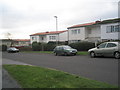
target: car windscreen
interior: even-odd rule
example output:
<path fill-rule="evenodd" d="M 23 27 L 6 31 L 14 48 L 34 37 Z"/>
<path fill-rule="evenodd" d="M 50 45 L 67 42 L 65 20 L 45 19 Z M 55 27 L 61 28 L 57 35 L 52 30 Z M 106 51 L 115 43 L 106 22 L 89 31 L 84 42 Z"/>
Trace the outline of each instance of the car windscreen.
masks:
<path fill-rule="evenodd" d="M 15 48 L 10 48 L 10 49 L 14 50 L 18 50 Z"/>

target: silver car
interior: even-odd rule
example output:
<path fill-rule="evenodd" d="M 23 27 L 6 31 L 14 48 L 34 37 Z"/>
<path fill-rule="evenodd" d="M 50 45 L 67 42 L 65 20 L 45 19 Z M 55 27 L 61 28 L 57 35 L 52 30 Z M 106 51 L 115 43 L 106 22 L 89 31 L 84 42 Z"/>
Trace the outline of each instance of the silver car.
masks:
<path fill-rule="evenodd" d="M 92 58 L 98 56 L 113 56 L 117 59 L 119 59 L 120 57 L 120 42 L 106 42 L 101 44 L 95 48 L 89 49 L 88 51 L 90 55 Z"/>
<path fill-rule="evenodd" d="M 7 49 L 8 54 L 9 53 L 12 52 L 19 52 L 19 49 L 18 49 L 14 47 L 11 47 Z"/>

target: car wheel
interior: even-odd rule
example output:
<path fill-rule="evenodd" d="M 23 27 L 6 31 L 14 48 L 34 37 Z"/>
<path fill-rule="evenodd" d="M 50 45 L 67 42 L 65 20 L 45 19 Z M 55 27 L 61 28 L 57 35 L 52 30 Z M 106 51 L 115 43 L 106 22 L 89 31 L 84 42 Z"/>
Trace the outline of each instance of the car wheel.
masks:
<path fill-rule="evenodd" d="M 56 56 L 59 54 L 55 53 L 53 54 Z"/>
<path fill-rule="evenodd" d="M 114 56 L 117 60 L 118 59 L 120 58 L 120 53 L 119 52 L 115 52 Z"/>
<path fill-rule="evenodd" d="M 75 57 L 76 54 L 77 53 L 73 54 Z"/>
<path fill-rule="evenodd" d="M 95 53 L 94 52 L 90 52 L 90 57 L 93 58 L 95 57 Z"/>
<path fill-rule="evenodd" d="M 68 55 L 65 51 L 64 55 L 67 56 Z"/>

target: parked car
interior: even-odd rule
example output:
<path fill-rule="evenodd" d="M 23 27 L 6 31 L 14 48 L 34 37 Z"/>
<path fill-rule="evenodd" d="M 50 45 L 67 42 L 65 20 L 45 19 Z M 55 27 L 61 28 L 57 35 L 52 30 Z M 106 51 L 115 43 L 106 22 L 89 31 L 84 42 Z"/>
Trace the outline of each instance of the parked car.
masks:
<path fill-rule="evenodd" d="M 7 49 L 8 54 L 9 53 L 12 52 L 19 52 L 19 49 L 18 49 L 14 47 L 11 47 Z"/>
<path fill-rule="evenodd" d="M 92 58 L 98 56 L 113 56 L 117 59 L 119 59 L 120 57 L 120 42 L 106 42 L 101 44 L 95 48 L 93 48 L 89 50 L 88 51 L 90 55 Z"/>
<path fill-rule="evenodd" d="M 66 55 L 64 56 L 69 55 L 76 55 L 77 54 L 77 50 L 70 47 L 71 46 L 64 45 L 60 45 L 62 46 L 56 46 L 54 50 L 54 54 L 57 55 Z"/>

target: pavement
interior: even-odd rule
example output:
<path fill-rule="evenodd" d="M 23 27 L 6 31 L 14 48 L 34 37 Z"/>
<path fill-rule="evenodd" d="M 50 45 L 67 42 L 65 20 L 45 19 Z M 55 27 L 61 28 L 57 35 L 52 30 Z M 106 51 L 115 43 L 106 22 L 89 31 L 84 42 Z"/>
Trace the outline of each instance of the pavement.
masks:
<path fill-rule="evenodd" d="M 10 75 L 6 70 L 2 68 L 2 86 L 3 90 L 5 88 L 21 88 L 21 87 L 13 77 L 11 76 Z M 2 59 L 2 63 L 3 65 L 6 64 L 10 64 L 23 65 L 31 65 L 29 64 L 23 63 L 18 61 L 14 61 L 9 59 Z"/>

